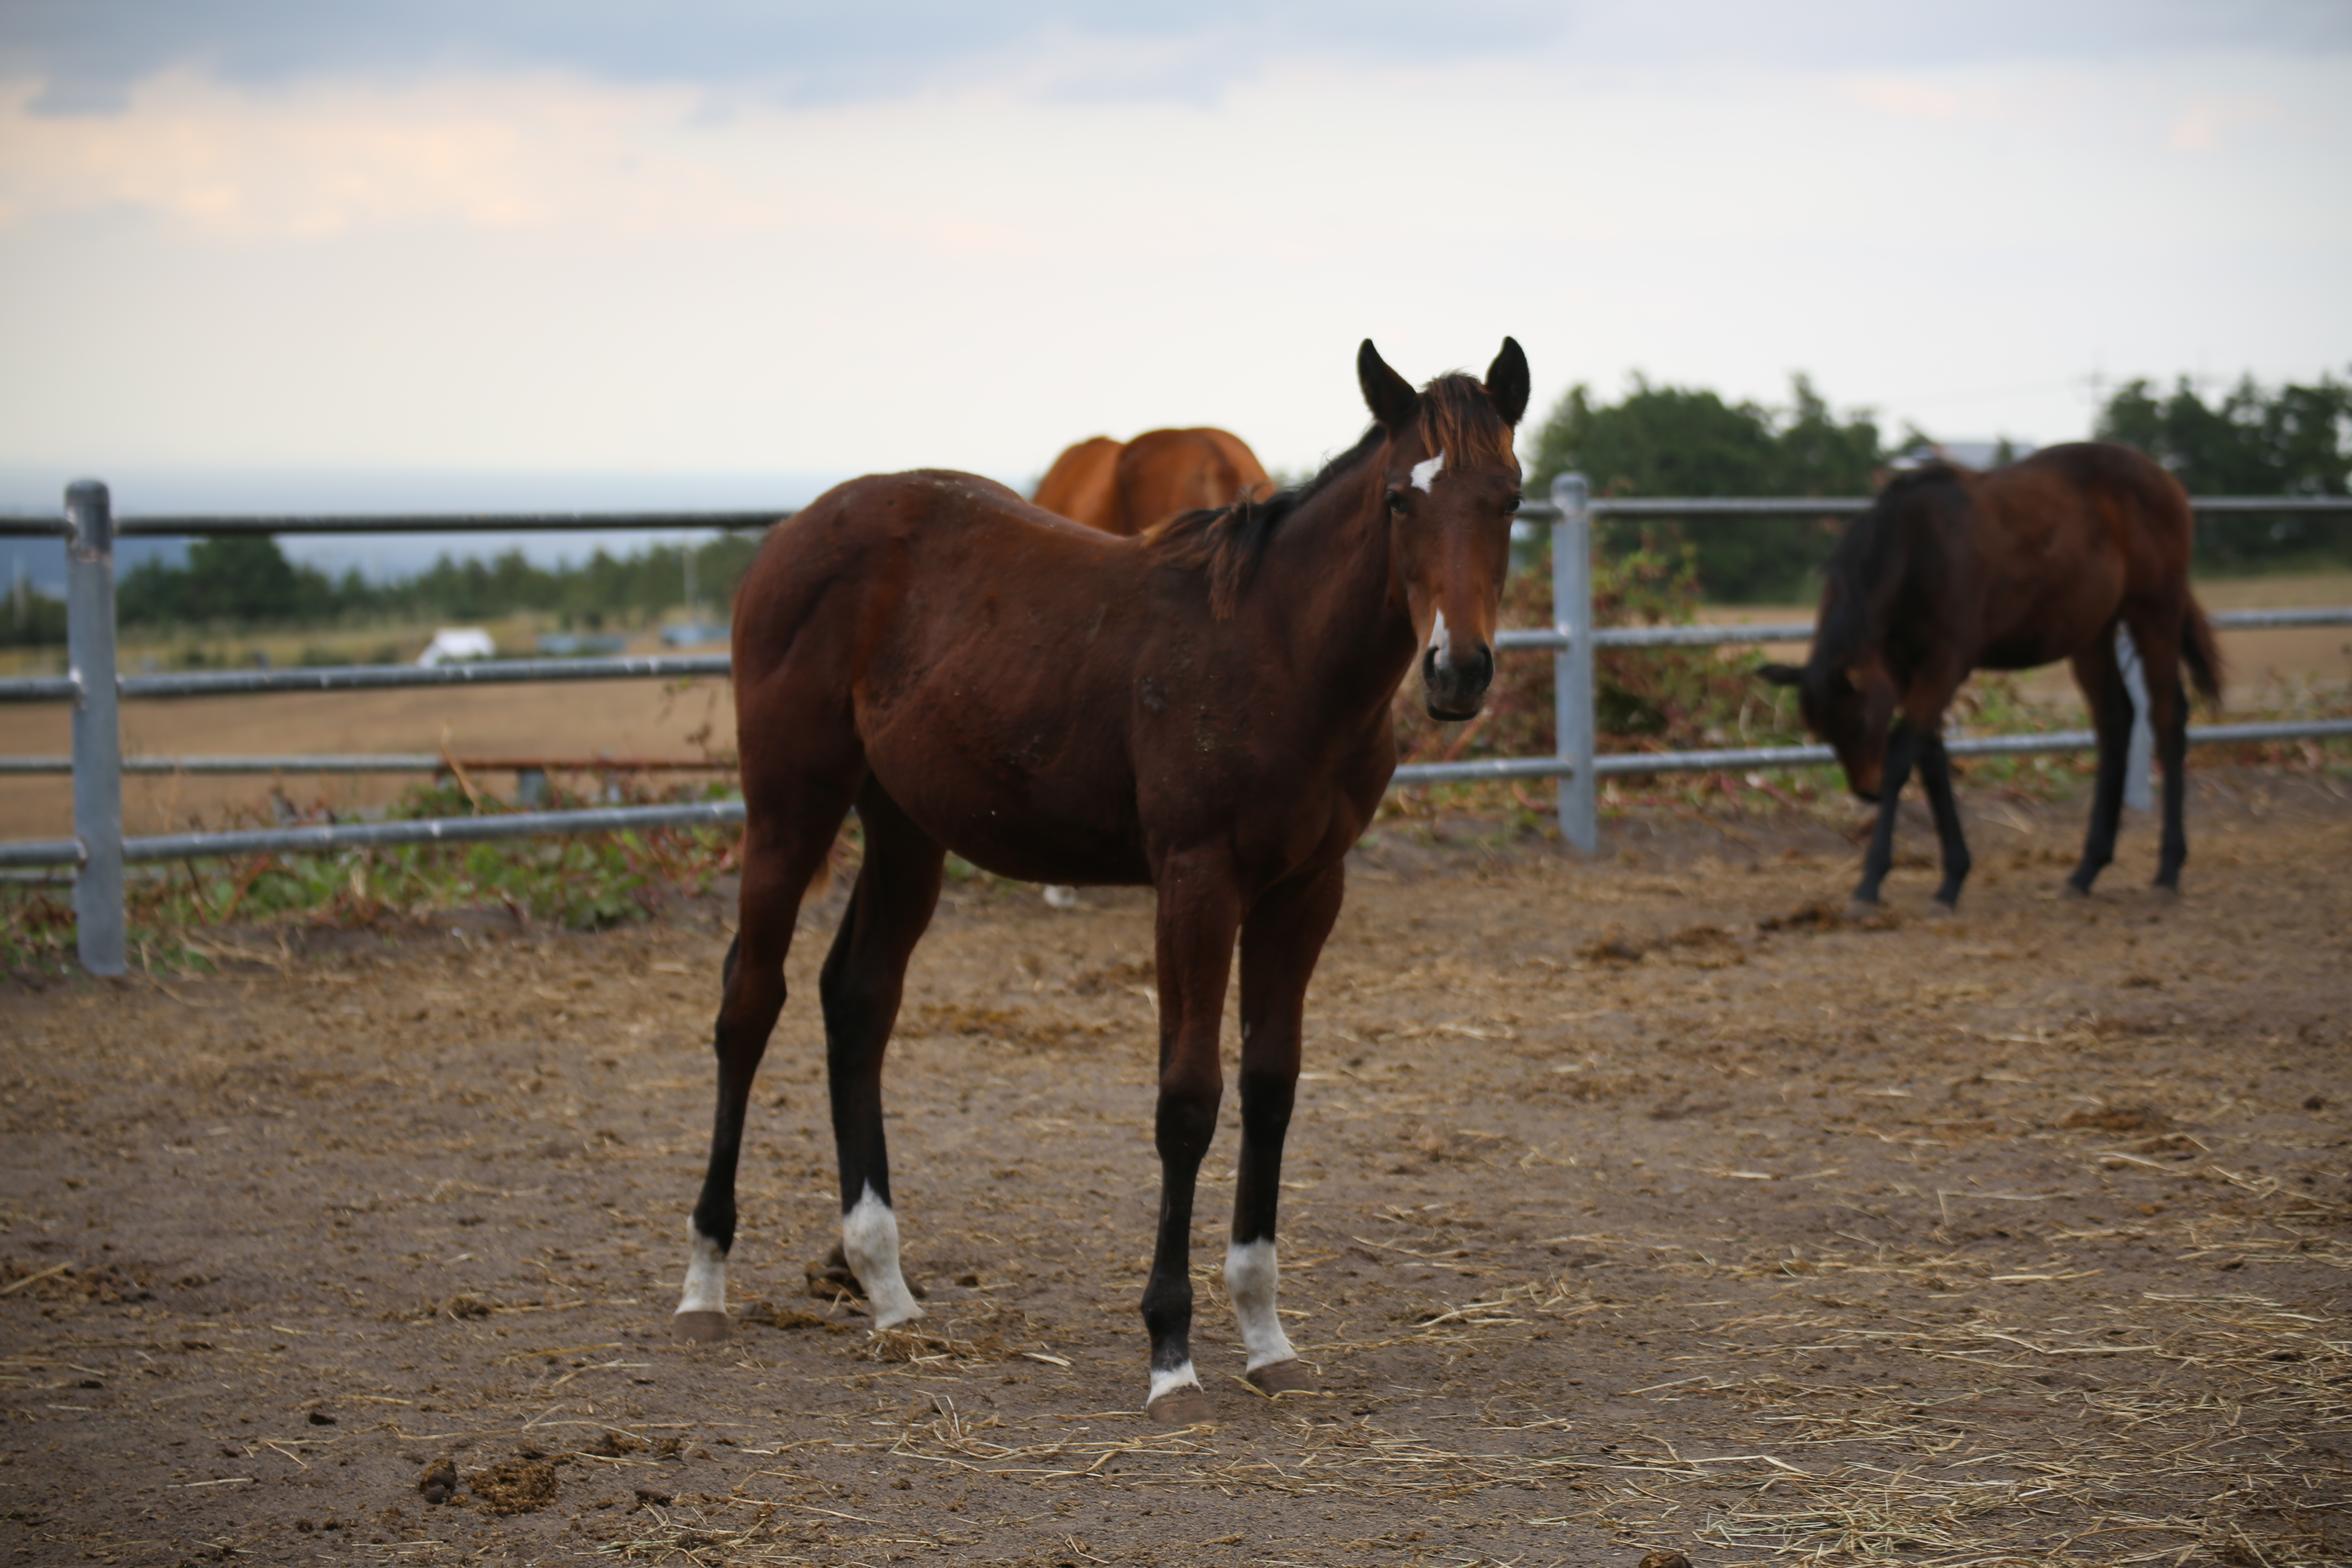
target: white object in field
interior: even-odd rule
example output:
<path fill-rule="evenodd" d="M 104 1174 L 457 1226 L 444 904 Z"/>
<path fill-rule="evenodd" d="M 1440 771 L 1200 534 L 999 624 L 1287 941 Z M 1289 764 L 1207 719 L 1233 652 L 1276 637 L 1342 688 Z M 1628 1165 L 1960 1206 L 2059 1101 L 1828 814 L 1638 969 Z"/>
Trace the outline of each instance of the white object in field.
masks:
<path fill-rule="evenodd" d="M 419 667 L 433 667 L 448 663 L 493 658 L 497 652 L 495 642 L 488 631 L 478 627 L 445 627 L 438 629 L 416 660 Z"/>

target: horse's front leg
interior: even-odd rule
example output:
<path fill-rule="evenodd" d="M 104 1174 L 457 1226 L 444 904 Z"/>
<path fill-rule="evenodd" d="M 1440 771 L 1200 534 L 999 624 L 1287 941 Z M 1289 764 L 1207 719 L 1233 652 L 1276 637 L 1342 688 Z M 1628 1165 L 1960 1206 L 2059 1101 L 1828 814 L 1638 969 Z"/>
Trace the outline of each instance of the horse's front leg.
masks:
<path fill-rule="evenodd" d="M 1244 921 L 1241 937 L 1241 1026 L 1240 1086 L 1243 1131 L 1232 1231 L 1225 1263 L 1225 1279 L 1245 1349 L 1247 1379 L 1270 1395 L 1315 1386 L 1280 1323 L 1276 1304 L 1278 1269 L 1276 1236 L 1282 1155 L 1300 1067 L 1305 994 L 1319 953 L 1340 909 L 1344 892 L 1344 864 L 1337 862 L 1320 872 L 1264 895 Z"/>
<path fill-rule="evenodd" d="M 1953 789 L 1949 758 L 1940 733 L 1931 731 L 1923 736 L 1920 748 L 1919 769 L 1938 834 L 1943 879 L 1933 900 L 1945 912 L 1953 912 L 1973 863 L 1965 840 Z"/>
<path fill-rule="evenodd" d="M 1159 898 L 1156 956 L 1160 1005 L 1160 1069 L 1154 1135 L 1163 1177 L 1153 1261 L 1140 1306 L 1150 1341 L 1150 1375 L 1146 1409 L 1154 1421 L 1182 1425 L 1211 1419 L 1210 1407 L 1194 1370 L 1190 1346 L 1193 1296 L 1189 1272 L 1191 1231 L 1199 1169 L 1213 1139 L 1222 1094 L 1219 1035 L 1241 902 L 1229 865 L 1221 856 L 1170 858 L 1156 869 Z"/>
<path fill-rule="evenodd" d="M 1875 825 L 1865 856 L 1863 877 L 1852 898 L 1853 904 L 1864 912 L 1874 910 L 1881 901 L 1880 889 L 1893 863 L 1893 848 L 1901 792 L 1907 782 L 1916 755 L 1917 734 L 1907 719 L 1896 721 L 1889 731 L 1883 764 Z"/>

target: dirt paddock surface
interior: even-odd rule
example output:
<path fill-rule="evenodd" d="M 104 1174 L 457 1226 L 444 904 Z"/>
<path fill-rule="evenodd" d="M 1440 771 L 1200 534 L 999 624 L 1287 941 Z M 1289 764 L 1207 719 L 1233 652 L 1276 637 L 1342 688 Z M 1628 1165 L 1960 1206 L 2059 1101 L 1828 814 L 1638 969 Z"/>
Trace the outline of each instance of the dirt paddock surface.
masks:
<path fill-rule="evenodd" d="M 1391 829 L 1359 854 L 1348 907 L 1309 999 L 1307 1068 L 1286 1170 L 1282 1308 L 1323 1389 L 1268 1401 L 1249 1388 L 1217 1275 L 1235 1137 L 1230 1092 L 1196 1232 L 1197 1351 L 1217 1423 L 1181 1430 L 1146 1422 L 1139 1296 L 1154 1209 L 1149 900 L 1120 890 L 1058 913 L 1026 889 L 952 889 L 917 962 L 887 1088 L 906 1252 L 929 1315 L 886 1335 L 807 1283 L 836 1221 L 813 980 L 841 896 L 811 904 L 792 961 L 795 992 L 754 1098 L 729 1342 L 689 1346 L 667 1335 L 704 1144 L 722 904 L 593 938 L 472 920 L 278 947 L 241 933 L 221 974 L 0 992 L 0 1563 L 398 1563 L 1622 1564 L 1678 1552 L 1698 1568 L 1770 1563 L 2315 1564 L 2352 1561 L 2352 1322 L 2347 1322 L 2352 805 L 2339 782 L 2208 772 L 2196 787 L 2184 900 L 2150 894 L 2153 830 L 2137 816 L 2097 898 L 2055 898 L 2082 826 L 2076 810 L 1970 802 L 1979 870 L 1958 919 L 1926 919 L 1928 872 L 1899 868 L 1880 921 L 1840 921 L 1854 850 L 1801 818 L 1618 822 L 1603 859 Z"/>

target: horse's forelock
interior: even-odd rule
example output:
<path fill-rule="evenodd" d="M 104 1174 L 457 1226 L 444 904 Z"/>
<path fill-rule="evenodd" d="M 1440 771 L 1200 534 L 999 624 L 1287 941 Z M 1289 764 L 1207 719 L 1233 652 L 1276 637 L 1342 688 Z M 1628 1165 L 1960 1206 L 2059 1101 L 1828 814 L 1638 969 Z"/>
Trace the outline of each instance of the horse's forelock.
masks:
<path fill-rule="evenodd" d="M 1423 443 L 1432 455 L 1444 453 L 1449 468 L 1480 465 L 1517 468 L 1512 427 L 1503 420 L 1485 385 L 1466 374 L 1454 373 L 1433 379 L 1422 392 L 1418 425 Z"/>

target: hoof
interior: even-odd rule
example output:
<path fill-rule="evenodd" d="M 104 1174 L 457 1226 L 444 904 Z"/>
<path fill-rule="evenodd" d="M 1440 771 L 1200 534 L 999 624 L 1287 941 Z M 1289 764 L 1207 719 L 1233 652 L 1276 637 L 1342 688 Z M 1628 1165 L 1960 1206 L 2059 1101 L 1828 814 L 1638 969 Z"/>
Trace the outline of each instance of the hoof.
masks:
<path fill-rule="evenodd" d="M 1187 1426 L 1208 1423 L 1213 1419 L 1209 1404 L 1203 1392 L 1197 1386 L 1187 1384 L 1171 1389 L 1149 1403 L 1146 1413 L 1152 1421 L 1164 1425 Z"/>
<path fill-rule="evenodd" d="M 693 1310 L 675 1313 L 672 1322 L 672 1332 L 680 1339 L 697 1342 L 713 1342 L 725 1340 L 730 1332 L 729 1317 L 724 1311 Z"/>
<path fill-rule="evenodd" d="M 1318 1384 L 1303 1362 L 1296 1358 L 1269 1363 L 1244 1373 L 1245 1380 L 1265 1395 L 1273 1396 L 1289 1393 L 1314 1392 Z"/>

